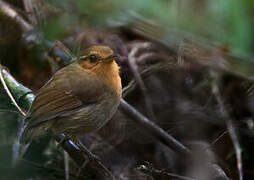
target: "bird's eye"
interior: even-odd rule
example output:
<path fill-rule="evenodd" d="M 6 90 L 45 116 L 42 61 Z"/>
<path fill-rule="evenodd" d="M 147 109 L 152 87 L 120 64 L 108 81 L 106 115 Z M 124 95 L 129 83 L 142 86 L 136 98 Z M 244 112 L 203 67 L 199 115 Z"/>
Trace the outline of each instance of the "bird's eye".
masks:
<path fill-rule="evenodd" d="M 89 57 L 89 61 L 92 63 L 96 62 L 97 58 L 96 55 L 90 55 Z"/>

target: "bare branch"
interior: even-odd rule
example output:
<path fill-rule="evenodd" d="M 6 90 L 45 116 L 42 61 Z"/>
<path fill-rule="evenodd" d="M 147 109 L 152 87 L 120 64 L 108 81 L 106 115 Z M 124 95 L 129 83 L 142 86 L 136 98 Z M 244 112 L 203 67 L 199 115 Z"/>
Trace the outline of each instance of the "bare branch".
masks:
<path fill-rule="evenodd" d="M 156 72 L 160 70 L 171 68 L 175 67 L 175 65 L 170 63 L 171 62 L 166 62 L 168 63 L 159 63 L 149 66 L 146 68 L 141 72 L 140 71 L 140 75 L 142 78 L 146 78 L 151 75 L 151 74 Z M 123 98 L 125 97 L 134 90 L 137 84 L 136 80 L 131 80 L 133 81 L 130 81 L 128 85 L 123 88 Z"/>
<path fill-rule="evenodd" d="M 14 21 L 16 23 L 17 23 L 23 32 L 27 32 L 33 30 L 33 26 L 31 25 L 25 20 L 24 19 L 19 13 L 14 10 L 14 8 L 13 8 L 7 3 L 1 0 L 0 1 L 0 14 L 4 14 L 3 15 L 8 17 Z"/>
<path fill-rule="evenodd" d="M 212 83 L 212 91 L 215 96 L 217 103 L 218 103 L 220 112 L 223 119 L 225 120 L 229 134 L 235 149 L 237 162 L 237 167 L 239 175 L 239 180 L 243 180 L 243 176 L 242 161 L 242 152 L 237 133 L 232 120 L 223 102 L 221 95 L 219 91 L 219 85 L 218 87 L 219 81 L 218 83 L 219 79 L 218 74 L 214 72 L 211 73 L 213 73 L 214 79 Z"/>
<path fill-rule="evenodd" d="M 134 121 L 139 124 L 143 127 L 147 129 L 153 136 L 160 140 L 160 142 L 169 147 L 173 149 L 174 151 L 185 154 L 191 154 L 191 151 L 186 147 L 158 126 L 144 116 L 134 108 L 125 101 L 126 100 L 121 99 L 120 106 L 121 110 L 130 116 L 131 116 Z"/>
<path fill-rule="evenodd" d="M 142 173 L 143 174 L 147 175 L 148 177 L 150 176 L 152 177 L 158 175 L 165 175 L 172 178 L 175 178 L 183 180 L 195 180 L 195 179 L 188 177 L 172 173 L 171 173 L 161 170 L 154 168 L 151 163 L 146 162 L 147 165 L 141 165 L 136 168 L 136 170 Z"/>
<path fill-rule="evenodd" d="M 150 45 L 150 43 L 143 43 L 140 45 L 138 45 L 134 47 L 131 51 L 128 56 L 128 63 L 131 70 L 133 74 L 135 79 L 136 79 L 137 83 L 139 86 L 144 97 L 145 102 L 145 106 L 148 114 L 150 117 L 150 118 L 155 120 L 155 116 L 151 100 L 148 94 L 147 89 L 138 71 L 138 68 L 136 62 L 136 56 L 140 49 L 148 48 Z"/>

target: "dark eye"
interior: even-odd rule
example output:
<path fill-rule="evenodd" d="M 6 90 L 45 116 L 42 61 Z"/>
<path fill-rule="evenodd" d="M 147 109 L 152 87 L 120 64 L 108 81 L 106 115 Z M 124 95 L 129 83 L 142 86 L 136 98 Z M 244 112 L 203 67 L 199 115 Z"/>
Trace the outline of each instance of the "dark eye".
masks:
<path fill-rule="evenodd" d="M 90 55 L 89 57 L 89 61 L 92 63 L 96 62 L 97 58 L 96 55 Z"/>

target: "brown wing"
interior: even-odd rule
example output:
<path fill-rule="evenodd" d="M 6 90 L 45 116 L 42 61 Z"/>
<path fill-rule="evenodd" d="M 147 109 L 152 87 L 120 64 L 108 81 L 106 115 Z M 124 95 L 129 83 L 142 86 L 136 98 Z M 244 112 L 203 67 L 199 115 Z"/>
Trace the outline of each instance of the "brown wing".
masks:
<path fill-rule="evenodd" d="M 56 73 L 49 82 L 40 89 L 33 103 L 28 115 L 29 123 L 27 121 L 28 127 L 34 127 L 48 120 L 61 116 L 70 114 L 81 108 L 83 108 L 88 105 L 98 102 L 103 96 L 104 87 L 99 81 L 86 71 L 77 64 L 71 64 Z"/>

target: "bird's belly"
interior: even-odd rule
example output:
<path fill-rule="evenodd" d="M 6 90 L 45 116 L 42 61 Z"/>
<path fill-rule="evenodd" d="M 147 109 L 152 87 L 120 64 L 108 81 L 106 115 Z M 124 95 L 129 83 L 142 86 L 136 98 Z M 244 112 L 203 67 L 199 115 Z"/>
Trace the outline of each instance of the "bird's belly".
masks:
<path fill-rule="evenodd" d="M 75 112 L 67 116 L 57 118 L 56 121 L 53 126 L 52 129 L 55 133 L 65 133 L 66 135 L 73 136 L 83 135 L 87 133 L 93 132 L 98 130 L 110 120 L 114 114 L 119 104 L 117 103 L 111 104 L 113 103 L 108 103 L 111 101 L 105 101 L 105 102 L 98 104 L 94 104 L 90 105 L 78 110 Z"/>

